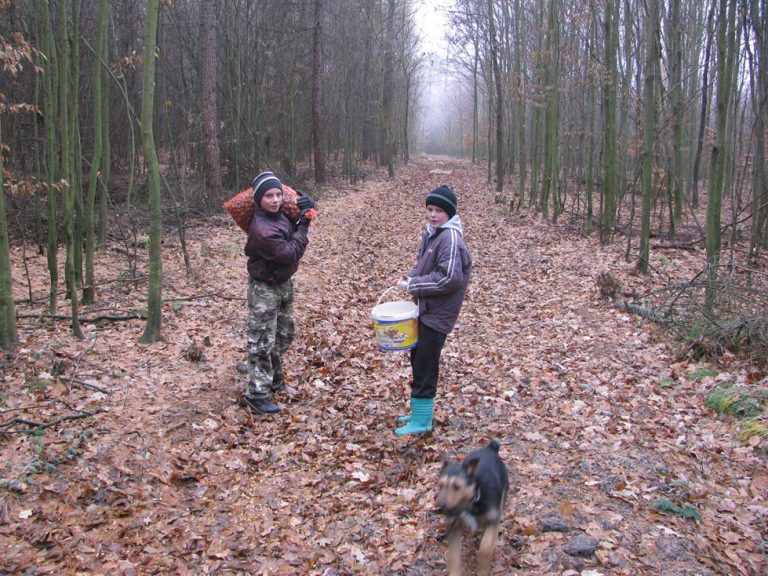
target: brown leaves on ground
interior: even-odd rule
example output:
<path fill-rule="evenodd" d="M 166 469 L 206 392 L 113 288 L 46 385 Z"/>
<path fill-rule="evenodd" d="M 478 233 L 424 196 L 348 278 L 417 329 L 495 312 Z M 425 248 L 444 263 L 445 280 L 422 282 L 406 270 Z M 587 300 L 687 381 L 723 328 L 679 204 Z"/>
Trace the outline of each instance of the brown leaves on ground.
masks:
<path fill-rule="evenodd" d="M 458 459 L 492 437 L 499 441 L 513 481 L 494 565 L 494 574 L 757 574 L 766 570 L 767 521 L 765 447 L 740 445 L 728 421 L 705 410 L 702 400 L 714 381 L 741 377 L 735 368 L 719 367 L 719 377 L 686 378 L 697 366 L 674 362 L 671 345 L 643 319 L 614 309 L 601 296 L 596 277 L 608 269 L 625 289 L 643 293 L 653 288 L 654 278 L 636 277 L 621 255 L 624 246 L 604 247 L 528 212 L 506 214 L 485 184 L 482 170 L 466 162 L 418 159 L 393 180 L 373 179 L 358 187 L 326 190 L 296 282 L 297 339 L 285 358 L 287 389 L 278 399 L 284 410 L 279 417 L 251 417 L 242 402 L 245 352 L 246 278 L 243 232 L 226 216 L 187 231 L 194 276 L 187 279 L 177 240 L 169 234 L 164 243 L 164 343 L 140 345 L 141 320 L 85 322 L 86 341 L 76 341 L 63 321 L 23 318 L 19 328 L 20 345 L 3 364 L 1 416 L 0 573 L 95 574 L 432 575 L 446 571 L 441 519 L 433 513 L 433 488 L 443 456 Z M 457 190 L 466 239 L 476 266 L 460 321 L 444 350 L 433 435 L 395 438 L 395 418 L 408 409 L 408 355 L 375 350 L 370 312 L 383 292 L 411 267 L 424 223 L 423 199 L 429 189 L 446 181 Z M 123 251 L 99 252 L 97 304 L 82 315 L 132 316 L 145 305 L 145 279 L 133 280 Z M 47 298 L 45 258 L 26 254 L 35 305 L 21 304 L 19 313 L 43 312 Z M 662 497 L 696 506 L 701 523 L 651 510 L 648 503 Z M 701 265 L 702 253 L 668 252 L 683 280 Z M 20 248 L 13 253 L 15 298 L 26 298 L 27 282 Z M 49 424 L 34 436 L 22 432 Z"/>

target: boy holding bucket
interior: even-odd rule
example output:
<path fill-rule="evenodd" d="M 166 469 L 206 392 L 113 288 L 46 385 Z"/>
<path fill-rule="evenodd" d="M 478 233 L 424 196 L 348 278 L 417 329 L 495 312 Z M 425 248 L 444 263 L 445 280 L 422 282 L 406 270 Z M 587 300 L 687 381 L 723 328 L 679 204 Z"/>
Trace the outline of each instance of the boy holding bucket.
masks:
<path fill-rule="evenodd" d="M 418 302 L 419 313 L 418 324 L 419 333 L 417 345 L 411 349 L 410 356 L 413 377 L 411 385 L 411 413 L 398 419 L 403 425 L 394 431 L 397 436 L 432 431 L 434 400 L 436 394 L 441 352 L 447 336 L 453 329 L 461 308 L 471 273 L 472 263 L 469 253 L 464 243 L 462 225 L 457 212 L 457 196 L 448 185 L 441 185 L 431 191 L 426 198 L 427 224 L 418 252 L 417 265 L 397 284 L 409 291 Z"/>

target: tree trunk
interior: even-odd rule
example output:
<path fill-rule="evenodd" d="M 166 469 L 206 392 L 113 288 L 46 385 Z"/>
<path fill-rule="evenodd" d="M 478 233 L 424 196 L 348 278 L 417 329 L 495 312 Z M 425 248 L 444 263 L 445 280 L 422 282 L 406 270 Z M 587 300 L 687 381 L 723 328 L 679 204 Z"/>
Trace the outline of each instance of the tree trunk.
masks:
<path fill-rule="evenodd" d="M 717 6 L 717 1 L 713 1 L 707 21 L 706 43 L 702 79 L 700 117 L 696 151 L 693 168 L 692 179 L 692 193 L 691 202 L 693 208 L 698 208 L 699 204 L 698 181 L 701 156 L 703 147 L 704 135 L 707 123 L 707 98 L 709 87 L 709 71 L 712 33 L 712 26 L 715 10 Z"/>
<path fill-rule="evenodd" d="M 324 147 L 324 139 L 323 128 L 325 120 L 323 113 L 322 100 L 323 96 L 322 87 L 322 22 L 323 0 L 315 0 L 314 9 L 313 43 L 312 54 L 313 61 L 312 76 L 312 142 L 314 162 L 314 172 L 315 182 L 319 184 L 326 183 L 326 161 Z"/>
<path fill-rule="evenodd" d="M 76 262 L 75 212 L 77 203 L 74 170 L 74 136 L 70 134 L 70 111 L 69 74 L 70 54 L 68 46 L 69 41 L 68 8 L 66 0 L 62 0 L 60 5 L 59 26 L 61 45 L 59 64 L 59 95 L 61 147 L 61 178 L 64 183 L 64 200 L 63 227 L 65 239 L 66 254 L 65 261 L 65 280 L 67 294 L 70 300 L 72 314 L 71 327 L 75 337 L 82 339 L 84 336 L 79 325 L 77 283 L 75 268 Z"/>
<path fill-rule="evenodd" d="M 102 144 L 103 128 L 102 103 L 102 63 L 103 37 L 105 33 L 108 4 L 108 0 L 99 0 L 97 15 L 95 49 L 93 65 L 93 87 L 94 141 L 87 200 L 84 212 L 85 234 L 86 245 L 85 256 L 85 283 L 83 289 L 83 304 L 88 305 L 93 303 L 95 299 L 95 280 L 94 269 L 95 235 L 94 223 L 96 195 L 103 148 Z"/>
<path fill-rule="evenodd" d="M 726 162 L 725 148 L 728 128 L 727 123 L 731 85 L 731 68 L 734 56 L 729 50 L 729 36 L 734 33 L 733 26 L 734 8 L 729 6 L 730 0 L 718 0 L 717 37 L 716 121 L 715 141 L 712 150 L 707 202 L 707 225 L 706 246 L 708 269 L 708 279 L 706 293 L 706 303 L 708 310 L 713 308 L 717 292 L 716 287 L 721 250 L 721 218 L 723 185 L 725 180 Z"/>
<path fill-rule="evenodd" d="M 12 282 L 10 263 L 10 252 L 5 202 L 5 194 L 3 184 L 3 154 L 0 150 L 0 348 L 8 350 L 17 342 L 16 315 L 13 299 Z M 2 142 L 2 114 L 0 114 L 0 142 Z"/>
<path fill-rule="evenodd" d="M 102 134 L 101 139 L 102 145 L 100 181 L 101 185 L 98 189 L 98 208 L 97 245 L 104 245 L 107 239 L 108 221 L 109 186 L 111 170 L 110 121 L 109 76 L 108 72 L 109 50 L 107 27 L 105 26 L 101 47 L 102 60 L 99 71 L 102 88 L 102 119 L 101 126 Z"/>
<path fill-rule="evenodd" d="M 411 107 L 410 103 L 411 95 L 411 84 L 412 78 L 409 73 L 405 78 L 404 107 L 404 119 L 402 128 L 403 146 L 403 159 L 406 165 L 410 162 L 410 137 Z"/>
<path fill-rule="evenodd" d="M 548 199 L 552 196 L 553 214 L 553 221 L 556 222 L 560 211 L 558 187 L 559 182 L 558 129 L 559 95 L 559 25 L 558 21 L 560 8 L 558 0 L 550 0 L 549 12 L 548 16 L 545 84 L 547 92 L 547 103 L 545 115 L 544 154 L 544 168 L 542 184 L 541 207 L 544 218 L 548 217 Z"/>
<path fill-rule="evenodd" d="M 762 0 L 751 0 L 751 19 L 754 32 L 756 48 L 755 53 L 757 76 L 753 84 L 756 89 L 753 98 L 753 104 L 755 116 L 755 145 L 752 206 L 751 210 L 753 222 L 750 243 L 750 256 L 756 264 L 762 247 L 766 244 L 768 221 L 768 181 L 766 177 L 765 160 L 765 141 L 766 119 L 768 115 L 768 1 Z"/>
<path fill-rule="evenodd" d="M 527 174 L 526 141 L 525 137 L 526 115 L 526 101 L 524 91 L 523 52 L 525 44 L 522 40 L 522 27 L 521 23 L 524 17 L 524 13 L 521 7 L 520 0 L 515 0 L 515 60 L 514 64 L 515 72 L 515 79 L 517 86 L 517 111 L 518 155 L 519 153 L 518 164 L 519 169 L 518 177 L 519 183 L 517 208 L 520 208 L 525 197 L 525 186 Z"/>
<path fill-rule="evenodd" d="M 73 247 L 75 282 L 75 291 L 83 280 L 83 254 L 84 224 L 83 220 L 84 210 L 83 204 L 82 149 L 80 130 L 79 97 L 80 93 L 80 22 L 81 0 L 72 0 L 72 22 L 69 41 L 70 48 L 69 69 L 70 86 L 69 95 L 69 135 L 71 142 L 70 187 L 73 193 Z"/>
<path fill-rule="evenodd" d="M 162 231 L 161 190 L 159 166 L 154 139 L 153 128 L 156 50 L 160 0 L 148 0 L 146 16 L 143 61 L 141 112 L 141 130 L 143 147 L 148 170 L 150 231 L 149 244 L 149 275 L 147 320 L 144 332 L 140 339 L 141 343 L 153 343 L 162 339 L 161 331 L 162 311 L 162 262 L 161 251 Z"/>
<path fill-rule="evenodd" d="M 659 11 L 658 0 L 647 0 L 646 31 L 646 48 L 644 94 L 643 162 L 642 167 L 642 201 L 640 251 L 636 266 L 637 270 L 644 274 L 648 274 L 649 262 L 651 203 L 653 191 L 654 146 L 656 123 L 656 73 L 658 56 L 657 52 Z"/>
<path fill-rule="evenodd" d="M 42 2 L 44 24 L 45 76 L 45 115 L 47 179 L 48 183 L 47 197 L 48 223 L 47 261 L 50 283 L 48 309 L 49 314 L 55 314 L 57 310 L 58 270 L 58 260 L 57 197 L 55 185 L 57 159 L 56 148 L 56 131 L 55 92 L 54 79 L 56 75 L 56 61 L 54 36 L 48 2 Z"/>
<path fill-rule="evenodd" d="M 389 178 L 393 178 L 395 174 L 392 148 L 393 128 L 393 108 L 394 88 L 393 84 L 394 70 L 393 38 L 394 30 L 395 0 L 388 0 L 388 9 L 384 42 L 384 62 L 382 111 L 381 164 L 387 166 Z"/>
<path fill-rule="evenodd" d="M 479 115 L 480 106 L 479 97 L 479 83 L 478 72 L 479 66 L 480 50 L 476 39 L 473 39 L 472 45 L 474 50 L 472 70 L 472 163 L 475 164 L 478 162 L 480 128 Z"/>
<path fill-rule="evenodd" d="M 495 146 L 496 164 L 495 168 L 496 182 L 496 190 L 499 194 L 503 191 L 504 177 L 504 150 L 503 127 L 503 108 L 504 104 L 501 74 L 499 60 L 499 48 L 496 33 L 494 6 L 493 0 L 488 0 L 489 35 L 490 43 L 490 53 L 495 90 Z"/>
<path fill-rule="evenodd" d="M 493 131 L 494 123 L 491 119 L 493 115 L 494 105 L 494 99 L 492 95 L 490 78 L 489 77 L 486 88 L 488 109 L 487 110 L 488 117 L 486 138 L 487 144 L 487 164 L 486 168 L 487 176 L 487 184 L 490 185 L 493 178 L 492 164 L 494 159 L 494 148 L 492 144 L 493 140 Z"/>
<path fill-rule="evenodd" d="M 684 145 L 683 137 L 684 117 L 685 112 L 683 104 L 682 75 L 682 44 L 683 32 L 680 13 L 681 7 L 681 0 L 671 0 L 669 11 L 669 23 L 667 35 L 669 46 L 670 101 L 672 117 L 672 139 L 671 166 L 668 179 L 673 203 L 671 236 L 674 236 L 674 231 L 682 216 L 682 212 L 684 181 L 683 159 Z"/>
<path fill-rule="evenodd" d="M 618 80 L 616 58 L 618 43 L 618 37 L 614 17 L 614 0 L 605 0 L 604 38 L 605 46 L 605 77 L 603 83 L 603 148 L 602 153 L 603 159 L 601 185 L 600 220 L 600 239 L 602 244 L 607 244 L 611 241 L 616 207 L 617 161 L 616 113 L 617 85 Z"/>
<path fill-rule="evenodd" d="M 201 33 L 201 88 L 202 92 L 201 107 L 201 112 L 203 123 L 203 169 L 209 206 L 219 206 L 224 198 L 220 168 L 220 152 L 218 138 L 217 85 L 217 53 L 215 25 L 216 21 L 216 0 L 201 0 L 200 5 Z"/>
<path fill-rule="evenodd" d="M 590 89 L 590 98 L 588 98 L 588 119 L 587 123 L 588 133 L 588 153 L 585 196 L 587 205 L 586 210 L 586 216 L 584 230 L 584 234 L 588 236 L 592 235 L 593 229 L 594 205 L 593 206 L 594 184 L 595 158 L 595 113 L 597 100 L 598 96 L 596 92 Z"/>
<path fill-rule="evenodd" d="M 37 184 L 34 194 L 34 237 L 39 255 L 44 253 L 44 240 L 42 216 L 42 188 Z M 44 182 L 43 167 L 41 156 L 45 149 L 40 143 L 44 144 L 45 140 L 41 138 L 41 114 L 34 114 L 33 123 L 33 136 L 35 143 L 35 178 L 38 183 Z M 43 52 L 44 48 L 44 39 L 42 29 L 42 20 L 38 11 L 34 22 L 33 33 L 34 44 Z M 41 86 L 43 81 L 42 74 L 35 74 L 33 91 L 34 95 L 33 104 L 39 110 L 43 110 L 44 105 L 41 101 Z M 35 58 L 40 62 L 40 70 L 44 69 L 42 54 L 38 53 Z"/>

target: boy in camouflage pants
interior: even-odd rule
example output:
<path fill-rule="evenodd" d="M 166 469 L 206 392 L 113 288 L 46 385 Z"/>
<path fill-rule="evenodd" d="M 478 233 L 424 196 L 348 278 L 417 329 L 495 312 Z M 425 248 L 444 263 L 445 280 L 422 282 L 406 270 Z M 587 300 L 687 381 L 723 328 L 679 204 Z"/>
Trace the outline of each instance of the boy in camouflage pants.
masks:
<path fill-rule="evenodd" d="M 281 357 L 293 340 L 294 332 L 293 305 L 293 277 L 307 246 L 309 221 L 304 215 L 296 222 L 291 221 L 283 210 L 283 193 L 281 181 L 271 172 L 263 172 L 255 178 L 252 185 L 255 210 L 248 231 L 245 253 L 248 257 L 249 283 L 248 288 L 247 354 L 249 373 L 249 380 L 246 388 L 245 401 L 252 411 L 261 414 L 274 414 L 281 411 L 273 400 L 273 393 L 283 387 L 283 377 Z M 295 201 L 303 214 L 314 206 L 314 202 L 309 196 L 302 196 Z"/>
<path fill-rule="evenodd" d="M 292 278 L 281 284 L 271 285 L 249 278 L 248 290 L 247 348 L 249 379 L 246 392 L 247 397 L 255 398 L 270 395 L 284 388 L 281 360 L 282 354 L 289 348 L 294 336 L 293 299 Z"/>

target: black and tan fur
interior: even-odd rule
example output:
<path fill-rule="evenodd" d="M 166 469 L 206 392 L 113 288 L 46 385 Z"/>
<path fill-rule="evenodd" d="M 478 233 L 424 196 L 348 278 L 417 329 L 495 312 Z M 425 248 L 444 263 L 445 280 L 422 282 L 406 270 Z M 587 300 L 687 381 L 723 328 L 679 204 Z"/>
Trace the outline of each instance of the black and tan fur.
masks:
<path fill-rule="evenodd" d="M 507 470 L 499 455 L 499 444 L 492 439 L 488 445 L 467 455 L 461 464 L 457 462 L 445 463 L 439 476 L 436 498 L 437 510 L 448 519 L 448 576 L 460 576 L 462 571 L 461 548 L 461 534 L 462 526 L 471 534 L 482 528 L 483 532 L 477 555 L 477 576 L 486 576 L 490 574 L 492 560 L 498 538 L 498 528 L 509 486 Z"/>

